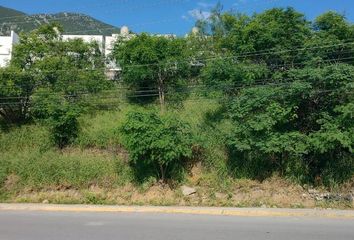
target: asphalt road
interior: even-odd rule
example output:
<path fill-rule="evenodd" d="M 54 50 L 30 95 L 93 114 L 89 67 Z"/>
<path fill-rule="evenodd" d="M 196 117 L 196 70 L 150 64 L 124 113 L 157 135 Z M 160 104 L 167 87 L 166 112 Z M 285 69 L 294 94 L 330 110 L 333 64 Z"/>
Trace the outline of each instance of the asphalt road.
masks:
<path fill-rule="evenodd" d="M 261 240 L 265 239 L 284 240 L 350 240 L 354 240 L 354 219 L 334 219 L 284 217 L 241 217 L 173 214 L 131 213 L 80 213 L 17 211 L 0 211 L 0 240 L 101 240 L 194 240 Z"/>

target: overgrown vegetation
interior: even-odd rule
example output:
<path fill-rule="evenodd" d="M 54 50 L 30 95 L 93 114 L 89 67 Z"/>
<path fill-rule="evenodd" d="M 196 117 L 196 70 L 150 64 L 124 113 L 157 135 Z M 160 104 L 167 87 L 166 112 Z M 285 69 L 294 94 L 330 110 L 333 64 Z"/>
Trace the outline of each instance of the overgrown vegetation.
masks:
<path fill-rule="evenodd" d="M 164 182 L 170 178 L 176 178 L 182 174 L 184 165 L 192 155 L 192 137 L 188 125 L 174 116 L 169 114 L 165 114 L 161 116 L 153 112 L 139 112 L 133 112 L 129 113 L 126 121 L 123 125 L 121 131 L 124 137 L 123 141 L 129 152 L 132 165 L 135 170 L 138 179 L 143 179 L 150 175 L 154 176 L 160 179 Z"/>
<path fill-rule="evenodd" d="M 240 199 L 235 195 L 252 192 L 252 187 L 235 192 L 234 188 L 243 189 L 242 183 L 273 190 L 269 197 L 269 204 L 274 204 L 273 193 L 287 195 L 291 191 L 304 195 L 301 185 L 338 190 L 352 188 L 354 169 L 354 85 L 353 45 L 354 28 L 343 16 L 333 12 L 325 13 L 311 23 L 300 13 L 291 8 L 270 10 L 250 16 L 229 12 L 222 12 L 217 5 L 208 21 L 196 23 L 201 29 L 186 38 L 167 38 L 142 34 L 130 39 L 119 39 L 111 57 L 122 66 L 122 82 L 112 83 L 104 79 L 102 56 L 95 43 L 87 44 L 79 40 L 63 41 L 60 37 L 60 26 L 49 25 L 22 37 L 21 43 L 17 46 L 10 67 L 0 70 L 0 111 L 2 127 L 0 134 L 0 197 L 7 199 L 27 191 L 66 190 L 84 191 L 79 203 L 142 203 L 127 192 L 132 191 L 139 195 L 157 186 L 171 198 L 160 200 L 159 204 L 183 204 L 178 190 L 172 193 L 165 189 L 167 182 L 171 188 L 183 183 L 199 186 L 200 190 L 197 202 L 184 204 L 226 205 L 231 206 L 263 206 L 261 197 L 254 193 L 255 201 Z M 122 201 L 113 201 L 111 193 L 126 187 L 130 189 L 118 194 Z M 280 184 L 279 188 L 290 189 L 279 193 L 276 187 L 264 187 L 269 182 Z M 88 189 L 99 188 L 101 193 L 94 195 Z M 293 206 L 285 202 L 282 206 Z"/>

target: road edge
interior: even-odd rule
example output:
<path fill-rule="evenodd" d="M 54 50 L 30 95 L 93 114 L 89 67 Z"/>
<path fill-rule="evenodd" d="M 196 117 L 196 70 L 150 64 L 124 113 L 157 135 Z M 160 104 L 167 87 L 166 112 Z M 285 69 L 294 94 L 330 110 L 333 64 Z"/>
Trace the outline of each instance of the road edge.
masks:
<path fill-rule="evenodd" d="M 209 215 L 253 217 L 301 217 L 324 218 L 354 219 L 354 211 L 350 210 L 331 210 L 309 209 L 281 209 L 259 208 L 223 208 L 191 207 L 158 207 L 148 206 L 144 207 L 140 206 L 108 206 L 86 205 L 69 205 L 35 204 L 0 204 L 0 213 L 3 211 L 37 211 L 60 212 L 79 212 L 102 213 L 106 212 L 115 213 L 152 213 L 175 214 Z"/>

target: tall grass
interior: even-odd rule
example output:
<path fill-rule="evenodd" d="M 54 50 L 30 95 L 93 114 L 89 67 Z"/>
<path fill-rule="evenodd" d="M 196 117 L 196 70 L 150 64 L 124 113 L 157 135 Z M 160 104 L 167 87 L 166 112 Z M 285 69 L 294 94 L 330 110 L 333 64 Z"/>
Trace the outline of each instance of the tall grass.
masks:
<path fill-rule="evenodd" d="M 130 105 L 121 105 L 117 110 L 107 110 L 85 115 L 80 118 L 80 130 L 79 135 L 75 143 L 67 149 L 59 150 L 50 141 L 50 134 L 47 128 L 38 124 L 27 125 L 4 131 L 0 130 L 0 198 L 9 192 L 14 191 L 28 189 L 38 190 L 43 189 L 65 189 L 69 188 L 80 189 L 86 189 L 93 185 L 108 188 L 134 183 L 134 176 L 131 167 L 123 160 L 126 156 L 117 151 L 111 151 L 112 148 L 121 150 L 121 137 L 118 129 L 125 120 L 127 112 L 141 107 Z M 230 157 L 225 147 L 225 139 L 233 125 L 222 115 L 221 106 L 216 100 L 200 100 L 196 101 L 185 101 L 182 108 L 171 110 L 190 125 L 195 145 L 201 150 L 195 160 L 201 161 L 202 170 L 195 184 L 212 189 L 227 192 L 234 178 L 246 178 L 247 173 L 237 170 L 231 173 L 228 162 Z M 351 169 L 345 169 L 341 166 L 337 166 L 344 175 Z M 304 169 L 299 166 L 299 176 L 302 176 Z M 143 108 L 153 108 L 157 106 L 150 105 Z M 11 179 L 16 181 L 9 184 L 12 176 L 17 176 Z"/>
<path fill-rule="evenodd" d="M 196 137 L 196 141 L 200 144 L 203 149 L 202 163 L 207 169 L 217 173 L 222 179 L 227 173 L 227 156 L 225 148 L 225 137 L 230 128 L 230 122 L 226 121 L 221 114 L 220 110 L 221 106 L 217 100 L 200 100 L 196 101 L 187 101 L 185 104 L 185 108 L 181 111 L 182 119 L 184 119 L 191 124 L 193 132 Z"/>
<path fill-rule="evenodd" d="M 125 116 L 127 112 L 138 107 L 131 105 L 124 104 L 120 105 L 119 109 L 112 111 L 100 111 L 93 114 L 84 115 L 80 120 L 81 130 L 77 140 L 75 144 L 83 148 L 96 148 L 105 149 L 120 144 L 121 142 L 120 136 L 118 130 L 119 126 L 124 122 Z"/>
<path fill-rule="evenodd" d="M 93 185 L 109 188 L 123 184 L 130 181 L 128 167 L 120 163 L 121 160 L 114 157 L 99 155 L 86 154 L 78 151 L 74 153 L 61 153 L 53 150 L 42 153 L 37 151 L 29 152 L 25 151 L 17 154 L 11 153 L 3 154 L 0 158 L 0 163 L 4 172 L 8 175 L 13 174 L 19 177 L 17 187 L 34 189 L 57 188 L 73 188 L 77 189 L 82 188 L 87 188 Z"/>
<path fill-rule="evenodd" d="M 5 132 L 0 131 L 0 153 L 2 154 L 6 152 L 14 152 L 12 153 L 20 152 L 26 150 L 39 150 L 43 151 L 47 150 L 52 147 L 52 143 L 50 141 L 50 135 L 48 129 L 39 125 L 26 125 L 19 127 L 10 129 L 9 131 Z"/>
<path fill-rule="evenodd" d="M 3 185 L 7 177 L 12 174 L 19 177 L 17 187 L 25 187 L 34 189 L 58 187 L 85 188 L 91 185 L 98 185 L 108 187 L 124 184 L 133 181 L 129 165 L 124 163 L 116 156 L 114 151 L 104 151 L 113 147 L 120 147 L 121 139 L 118 129 L 124 121 L 127 112 L 141 107 L 130 105 L 121 105 L 118 110 L 102 111 L 82 116 L 80 120 L 80 133 L 75 143 L 70 147 L 73 151 L 64 150 L 63 152 L 56 149 L 50 141 L 50 134 L 47 128 L 36 124 L 16 128 L 9 131 L 0 133 L 0 183 Z M 219 124 L 208 124 L 208 119 L 205 117 L 207 113 L 216 112 L 220 105 L 215 101 L 205 100 L 207 101 L 186 101 L 183 108 L 173 110 L 190 124 L 192 133 L 195 137 L 195 143 L 203 148 L 203 155 L 199 157 L 212 169 L 223 173 L 225 166 L 225 155 L 222 146 L 222 139 L 216 126 L 224 126 Z M 155 108 L 151 105 L 144 108 Z M 91 149 L 90 152 L 84 149 Z"/>
<path fill-rule="evenodd" d="M 44 127 L 35 124 L 12 129 L 8 132 L 0 132 L 0 189 L 5 186 L 8 176 L 15 175 L 17 180 L 16 184 L 11 186 L 14 190 L 25 188 L 35 189 L 52 188 L 86 188 L 92 185 L 96 185 L 104 187 L 113 187 L 117 185 L 121 185 L 131 181 L 130 176 L 130 168 L 125 164 L 116 156 L 106 153 L 83 151 L 77 149 L 73 146 L 63 151 L 56 149 L 51 142 L 48 130 Z M 96 142 L 101 141 L 97 135 Z M 112 120 L 112 126 L 117 122 Z M 12 189 L 6 189 L 7 191 Z"/>

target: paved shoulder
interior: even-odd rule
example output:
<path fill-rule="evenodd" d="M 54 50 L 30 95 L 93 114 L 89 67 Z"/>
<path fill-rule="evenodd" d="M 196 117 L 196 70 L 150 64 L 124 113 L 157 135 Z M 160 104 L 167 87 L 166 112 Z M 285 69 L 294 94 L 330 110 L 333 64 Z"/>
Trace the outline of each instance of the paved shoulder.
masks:
<path fill-rule="evenodd" d="M 102 240 L 168 240 L 233 240 L 237 239 L 248 240 L 261 240 L 265 239 L 278 240 L 302 240 L 306 239 L 317 240 L 354 240 L 354 219 L 333 218 L 293 217 L 248 217 L 234 216 L 181 214 L 116 212 L 72 212 L 68 211 L 56 212 L 47 211 L 1 210 L 0 215 L 0 239 L 13 240 L 36 240 L 40 239 L 53 240 Z"/>
<path fill-rule="evenodd" d="M 210 215 L 237 216 L 262 217 L 308 217 L 331 218 L 354 219 L 354 211 L 350 210 L 331 210 L 309 209 L 281 209 L 259 208 L 224 208 L 190 207 L 150 207 L 128 206 L 112 206 L 78 205 L 60 205 L 38 204 L 0 204 L 0 211 L 8 210 L 17 211 L 39 211 L 62 212 L 98 212 L 127 213 L 164 213 Z"/>

